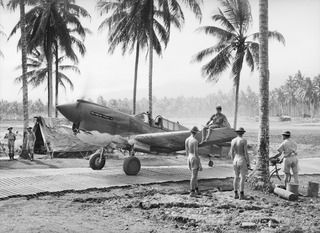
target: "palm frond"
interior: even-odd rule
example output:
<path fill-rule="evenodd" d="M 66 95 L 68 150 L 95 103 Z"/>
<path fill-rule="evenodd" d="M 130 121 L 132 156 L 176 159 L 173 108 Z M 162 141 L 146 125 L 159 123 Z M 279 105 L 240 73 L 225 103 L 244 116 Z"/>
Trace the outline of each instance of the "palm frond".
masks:
<path fill-rule="evenodd" d="M 268 38 L 270 39 L 274 39 L 280 42 L 284 45 L 285 45 L 285 40 L 284 36 L 280 33 L 276 31 L 269 31 L 268 34 Z M 254 33 L 251 35 L 249 36 L 252 36 L 253 40 L 258 40 L 259 38 L 259 33 Z"/>
<path fill-rule="evenodd" d="M 201 72 L 202 70 L 202 76 L 206 77 L 208 81 L 214 81 L 214 82 L 218 81 L 219 75 L 225 71 L 230 65 L 231 63 L 230 59 L 232 58 L 232 51 L 231 46 L 227 46 L 229 47 L 226 47 L 222 50 L 206 64 L 202 67 Z"/>
<path fill-rule="evenodd" d="M 218 53 L 225 48 L 229 46 L 230 47 L 231 45 L 226 44 L 222 42 L 223 43 L 219 43 L 216 45 L 205 49 L 196 54 L 192 59 L 193 62 L 201 62 L 204 58 L 209 56 L 215 53 Z"/>
<path fill-rule="evenodd" d="M 200 27 L 195 31 L 200 32 L 204 32 L 206 34 L 210 35 L 215 36 L 222 40 L 228 40 L 232 39 L 232 38 L 237 36 L 237 35 L 224 29 L 214 26 L 202 26 L 204 27 Z"/>

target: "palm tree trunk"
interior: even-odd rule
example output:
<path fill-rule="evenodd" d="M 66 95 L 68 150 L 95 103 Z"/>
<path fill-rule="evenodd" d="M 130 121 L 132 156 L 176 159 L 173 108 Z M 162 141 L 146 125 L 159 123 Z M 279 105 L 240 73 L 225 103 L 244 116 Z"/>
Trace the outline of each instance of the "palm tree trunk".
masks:
<path fill-rule="evenodd" d="M 153 0 L 148 0 L 150 1 L 149 5 L 150 3 L 149 23 L 149 115 L 152 120 L 152 109 L 153 111 L 152 102 L 152 83 L 153 65 Z"/>
<path fill-rule="evenodd" d="M 59 61 L 58 56 L 58 44 L 56 40 L 55 45 L 56 49 L 55 50 L 55 115 L 56 119 L 58 116 L 58 112 L 56 107 L 58 104 L 59 88 L 58 71 L 59 73 L 58 68 L 59 66 L 58 59 Z"/>
<path fill-rule="evenodd" d="M 234 118 L 234 124 L 233 126 L 235 130 L 237 126 L 238 107 L 239 97 L 239 93 L 240 79 L 240 75 L 241 74 L 237 75 L 236 79 L 235 88 L 236 88 L 235 93 L 235 103 Z"/>
<path fill-rule="evenodd" d="M 27 45 L 26 40 L 25 19 L 25 4 L 24 0 L 20 0 L 19 4 L 20 8 L 20 20 L 21 24 L 20 26 L 21 32 L 21 36 L 22 50 L 21 48 L 22 54 L 22 73 L 23 77 L 22 80 L 23 88 L 22 86 L 23 96 L 23 117 L 24 121 L 23 124 L 24 128 L 23 139 L 22 151 L 20 156 L 23 158 L 27 158 L 28 157 L 26 149 L 26 135 L 25 133 L 27 129 L 28 125 L 29 116 L 28 111 L 28 85 L 26 73 L 27 73 Z"/>
<path fill-rule="evenodd" d="M 259 189 L 269 190 L 270 186 L 269 175 L 269 113 L 269 80 L 268 57 L 268 0 L 259 0 L 259 30 L 260 34 L 259 39 L 260 46 L 259 51 L 259 87 L 260 91 L 259 100 L 259 112 L 260 110 L 259 119 L 258 153 L 257 159 L 257 163 L 253 174 L 250 179 L 250 182 L 253 187 Z"/>
<path fill-rule="evenodd" d="M 53 109 L 53 95 L 52 90 L 53 90 L 52 73 L 52 48 L 53 47 L 49 46 L 49 54 L 47 62 L 48 70 L 48 103 L 48 117 L 52 117 Z"/>
<path fill-rule="evenodd" d="M 134 76 L 134 80 L 133 97 L 133 115 L 137 114 L 136 113 L 136 100 L 137 84 L 138 67 L 139 59 L 139 42 L 137 39 L 136 50 L 135 67 Z"/>

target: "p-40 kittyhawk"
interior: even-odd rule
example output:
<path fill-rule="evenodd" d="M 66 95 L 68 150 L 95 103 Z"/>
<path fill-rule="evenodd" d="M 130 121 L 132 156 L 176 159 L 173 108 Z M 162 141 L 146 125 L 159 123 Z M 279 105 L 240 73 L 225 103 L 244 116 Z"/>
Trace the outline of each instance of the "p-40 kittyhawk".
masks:
<path fill-rule="evenodd" d="M 73 123 L 73 128 L 74 132 L 78 132 L 77 137 L 85 142 L 101 146 L 103 148 L 107 148 L 112 146 L 122 150 L 129 152 L 129 156 L 124 160 L 123 167 L 124 172 L 128 175 L 136 175 L 140 171 L 141 165 L 140 160 L 135 156 L 135 152 L 152 153 L 169 153 L 184 150 L 185 142 L 186 138 L 190 135 L 190 130 L 179 123 L 168 120 L 159 115 L 153 120 L 148 113 L 143 113 L 135 115 L 129 115 L 107 107 L 83 100 L 79 100 L 75 103 L 60 105 L 56 107 L 67 119 Z M 209 139 L 200 146 L 207 146 L 214 145 L 220 147 L 231 141 L 236 135 L 233 129 L 229 128 L 218 128 L 213 130 Z M 105 164 L 105 158 L 102 152 L 93 154 L 90 158 L 89 163 L 91 168 L 95 170 L 102 169 Z M 201 133 L 197 133 L 197 138 L 199 142 L 201 139 Z"/>

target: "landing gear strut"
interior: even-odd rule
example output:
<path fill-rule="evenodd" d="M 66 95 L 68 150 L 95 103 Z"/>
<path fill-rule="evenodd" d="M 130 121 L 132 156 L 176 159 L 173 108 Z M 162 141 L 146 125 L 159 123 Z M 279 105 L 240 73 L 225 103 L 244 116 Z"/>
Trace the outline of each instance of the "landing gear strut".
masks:
<path fill-rule="evenodd" d="M 134 156 L 134 151 L 131 151 L 130 153 L 130 157 L 129 157 L 124 160 L 123 167 L 123 171 L 124 171 L 126 175 L 137 175 L 139 172 L 141 168 L 141 164 L 139 159 L 138 158 Z"/>
<path fill-rule="evenodd" d="M 99 154 L 99 151 L 97 151 L 93 154 L 90 156 L 89 163 L 90 167 L 94 170 L 100 170 L 104 167 L 106 160 L 104 154 L 103 156 L 104 150 L 102 147 Z"/>

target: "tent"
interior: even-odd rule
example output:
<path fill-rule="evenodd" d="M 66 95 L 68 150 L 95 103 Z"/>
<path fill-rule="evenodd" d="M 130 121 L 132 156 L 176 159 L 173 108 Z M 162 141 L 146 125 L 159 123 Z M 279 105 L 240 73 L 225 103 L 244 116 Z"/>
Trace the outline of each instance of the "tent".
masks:
<path fill-rule="evenodd" d="M 34 149 L 35 153 L 42 154 L 49 153 L 53 153 L 53 157 L 83 157 L 95 151 L 100 148 L 98 146 L 89 144 L 82 141 L 76 136 L 72 130 L 72 128 L 67 120 L 58 118 L 44 118 L 40 116 L 34 118 L 36 119 L 33 129 L 36 136 L 36 140 Z"/>

